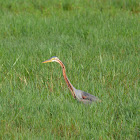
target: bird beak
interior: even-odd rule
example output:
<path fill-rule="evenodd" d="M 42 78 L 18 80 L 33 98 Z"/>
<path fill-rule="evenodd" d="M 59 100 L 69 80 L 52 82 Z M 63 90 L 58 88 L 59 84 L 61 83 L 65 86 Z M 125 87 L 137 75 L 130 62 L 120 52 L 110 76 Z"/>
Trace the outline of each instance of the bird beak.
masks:
<path fill-rule="evenodd" d="M 41 63 L 45 63 L 52 62 L 52 61 L 53 60 L 49 59 L 43 62 Z"/>

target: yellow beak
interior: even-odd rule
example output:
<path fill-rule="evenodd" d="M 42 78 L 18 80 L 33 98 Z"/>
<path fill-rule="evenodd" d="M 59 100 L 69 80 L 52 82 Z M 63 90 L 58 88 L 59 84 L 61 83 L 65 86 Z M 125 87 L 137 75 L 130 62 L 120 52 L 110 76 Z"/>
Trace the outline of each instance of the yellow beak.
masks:
<path fill-rule="evenodd" d="M 43 62 L 41 63 L 45 63 L 52 62 L 52 61 L 53 60 L 49 59 Z"/>

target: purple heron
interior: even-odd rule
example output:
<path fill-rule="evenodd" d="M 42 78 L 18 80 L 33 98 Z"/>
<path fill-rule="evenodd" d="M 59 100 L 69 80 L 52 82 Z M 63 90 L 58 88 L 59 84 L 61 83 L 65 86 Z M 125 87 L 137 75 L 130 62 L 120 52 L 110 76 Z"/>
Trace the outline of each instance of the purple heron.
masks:
<path fill-rule="evenodd" d="M 76 99 L 81 102 L 86 103 L 90 103 L 98 101 L 100 101 L 98 98 L 90 94 L 80 90 L 78 90 L 75 88 L 74 87 L 70 82 L 67 77 L 66 74 L 66 70 L 64 65 L 61 60 L 57 57 L 51 57 L 51 58 L 41 63 L 55 62 L 59 63 L 62 68 L 63 72 L 63 76 L 66 83 L 69 89 L 72 94 L 72 95 L 74 98 L 75 99 Z"/>

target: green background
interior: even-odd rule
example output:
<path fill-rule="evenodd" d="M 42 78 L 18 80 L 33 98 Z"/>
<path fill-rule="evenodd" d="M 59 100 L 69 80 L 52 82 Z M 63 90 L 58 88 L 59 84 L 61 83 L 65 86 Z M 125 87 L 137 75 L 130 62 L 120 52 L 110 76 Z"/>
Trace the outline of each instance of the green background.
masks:
<path fill-rule="evenodd" d="M 1 0 L 0 3 L 0 90 L 0 139 L 32 139 L 36 140 L 43 139 L 98 139 L 103 140 L 122 139 L 133 140 L 140 139 L 140 57 L 140 0 L 47 0 Z M 67 75 L 72 84 L 77 88 L 87 92 L 100 98 L 103 102 L 89 105 L 85 105 L 73 99 L 64 81 L 61 68 L 57 63 L 42 64 L 41 62 L 53 56 L 57 56 L 64 63 L 67 70 Z"/>

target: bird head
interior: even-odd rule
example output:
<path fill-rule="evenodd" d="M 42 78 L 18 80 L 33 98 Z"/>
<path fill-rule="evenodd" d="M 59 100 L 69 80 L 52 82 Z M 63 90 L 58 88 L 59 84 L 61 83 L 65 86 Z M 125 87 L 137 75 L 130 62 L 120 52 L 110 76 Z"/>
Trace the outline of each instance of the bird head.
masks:
<path fill-rule="evenodd" d="M 55 62 L 58 62 L 59 58 L 58 60 L 58 57 L 54 56 L 49 59 L 41 63 Z"/>

